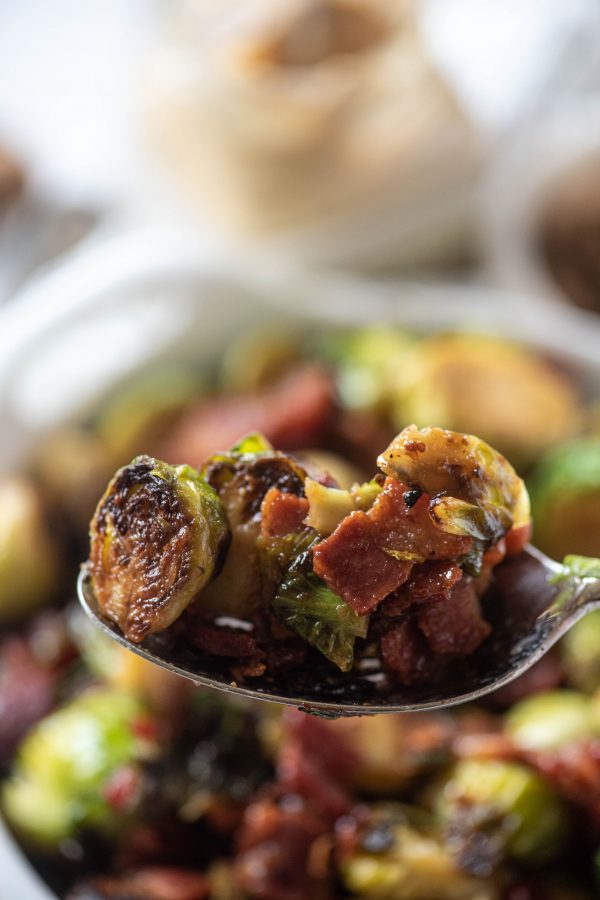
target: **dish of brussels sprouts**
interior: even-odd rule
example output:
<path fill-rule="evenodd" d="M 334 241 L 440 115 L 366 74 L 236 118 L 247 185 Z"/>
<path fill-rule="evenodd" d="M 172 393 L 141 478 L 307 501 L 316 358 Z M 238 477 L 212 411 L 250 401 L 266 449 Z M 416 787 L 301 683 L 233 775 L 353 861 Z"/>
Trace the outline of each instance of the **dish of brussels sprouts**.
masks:
<path fill-rule="evenodd" d="M 521 476 L 531 492 L 535 543 L 558 559 L 569 552 L 600 556 L 600 442 L 591 398 L 562 363 L 498 338 L 464 335 L 416 336 L 392 329 L 369 328 L 297 340 L 293 334 L 248 336 L 230 346 L 217 372 L 156 369 L 123 387 L 87 420 L 52 433 L 26 469 L 0 486 L 0 795 L 4 817 L 27 854 L 58 896 L 72 900 L 341 900 L 346 897 L 373 900 L 583 900 L 596 896 L 600 819 L 600 614 L 590 613 L 527 675 L 481 702 L 450 711 L 326 721 L 272 704 L 254 704 L 197 689 L 111 642 L 81 614 L 71 594 L 75 571 L 89 548 L 86 523 L 94 516 L 94 538 L 112 574 L 115 559 L 146 593 L 138 610 L 112 582 L 104 587 L 111 613 L 140 640 L 192 629 L 199 653 L 225 652 L 222 663 L 251 683 L 257 666 L 301 667 L 312 658 L 333 669 L 357 660 L 364 642 L 357 621 L 369 614 L 345 588 L 349 565 L 333 566 L 336 531 L 354 516 L 380 547 L 388 532 L 376 523 L 383 502 L 396 502 L 403 516 L 436 515 L 453 554 L 432 562 L 386 556 L 411 572 L 396 595 L 422 571 L 423 608 L 413 607 L 409 617 L 426 644 L 427 633 L 413 618 L 432 612 L 431 583 L 451 594 L 461 583 L 473 585 L 498 558 L 497 542 L 522 538 L 528 522 Z M 410 440 L 423 441 L 426 464 L 445 433 L 425 430 L 432 421 L 445 430 L 473 435 L 509 458 L 516 468 L 496 469 L 474 497 L 466 481 L 447 489 L 445 502 L 430 504 L 442 488 L 410 458 Z M 261 647 L 251 620 L 267 574 L 277 587 L 270 598 L 268 646 Z M 134 551 L 144 542 L 164 564 L 153 569 Z M 319 573 L 302 568 L 319 543 L 325 548 Z M 262 555 L 261 565 L 243 566 L 250 546 Z M 485 638 L 485 611 L 469 638 Z M 313 607 L 298 609 L 308 581 Z M 382 612 L 387 596 L 370 610 L 371 621 Z M 437 622 L 429 633 L 440 639 L 448 634 Z M 94 508 L 109 481 L 104 507 Z M 416 674 L 412 664 L 393 677 Z M 167 595 L 172 605 L 149 602 Z"/>

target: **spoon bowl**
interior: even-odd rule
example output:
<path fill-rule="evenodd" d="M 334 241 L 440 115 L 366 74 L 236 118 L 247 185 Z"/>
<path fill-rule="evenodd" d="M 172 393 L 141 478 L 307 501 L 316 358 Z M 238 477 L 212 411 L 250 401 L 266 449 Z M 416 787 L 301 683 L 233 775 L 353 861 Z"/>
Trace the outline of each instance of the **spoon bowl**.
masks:
<path fill-rule="evenodd" d="M 337 672 L 332 665 L 315 653 L 309 664 L 278 676 L 266 675 L 251 679 L 251 687 L 232 680 L 227 660 L 185 647 L 172 630 L 149 636 L 140 645 L 129 641 L 113 622 L 103 616 L 93 592 L 88 569 L 83 565 L 78 581 L 79 602 L 92 621 L 112 639 L 143 658 L 199 685 L 241 695 L 249 699 L 275 702 L 297 707 L 307 712 L 329 717 L 350 716 L 412 711 L 448 707 L 483 697 L 521 675 L 543 656 L 574 623 L 589 611 L 600 607 L 600 578 L 574 574 L 566 567 L 550 559 L 531 545 L 521 553 L 508 558 L 494 569 L 494 583 L 482 600 L 484 615 L 492 627 L 491 634 L 471 656 L 455 660 L 441 669 L 439 678 L 426 683 L 407 686 L 396 684 L 387 677 L 378 658 L 362 657 L 350 673 Z"/>

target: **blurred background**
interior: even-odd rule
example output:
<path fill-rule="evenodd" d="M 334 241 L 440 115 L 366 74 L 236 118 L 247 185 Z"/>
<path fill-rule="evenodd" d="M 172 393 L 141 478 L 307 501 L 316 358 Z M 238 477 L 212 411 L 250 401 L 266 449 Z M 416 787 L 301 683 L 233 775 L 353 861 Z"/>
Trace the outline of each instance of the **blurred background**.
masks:
<path fill-rule="evenodd" d="M 590 307 L 594 265 L 583 250 L 577 266 L 565 247 L 574 231 L 594 229 L 580 199 L 595 209 L 595 160 L 599 142 L 600 12 L 594 0 L 509 2 L 462 0 L 349 3 L 184 2 L 78 3 L 60 0 L 51 9 L 36 3 L 3 4 L 0 13 L 0 47 L 3 75 L 0 85 L 1 182 L 3 217 L 0 245 L 0 297 L 6 301 L 32 270 L 81 240 L 94 240 L 107 233 L 154 225 L 192 227 L 202 245 L 288 258 L 308 264 L 387 272 L 458 270 L 464 276 L 562 295 Z"/>

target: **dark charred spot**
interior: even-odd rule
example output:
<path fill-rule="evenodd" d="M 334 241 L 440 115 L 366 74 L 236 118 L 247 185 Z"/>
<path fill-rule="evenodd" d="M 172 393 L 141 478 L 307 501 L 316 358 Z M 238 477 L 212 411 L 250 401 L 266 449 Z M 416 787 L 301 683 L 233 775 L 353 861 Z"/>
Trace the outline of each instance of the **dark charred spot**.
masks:
<path fill-rule="evenodd" d="M 409 509 L 413 507 L 417 502 L 421 496 L 423 492 L 419 489 L 411 489 L 404 492 L 403 497 L 404 501 Z"/>

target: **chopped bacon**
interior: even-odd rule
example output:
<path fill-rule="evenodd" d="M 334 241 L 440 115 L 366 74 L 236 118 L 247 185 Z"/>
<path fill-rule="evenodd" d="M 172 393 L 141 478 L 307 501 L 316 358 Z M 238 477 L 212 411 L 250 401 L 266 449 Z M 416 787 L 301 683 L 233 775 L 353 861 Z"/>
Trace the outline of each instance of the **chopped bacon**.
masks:
<path fill-rule="evenodd" d="M 561 663 L 560 654 L 555 647 L 553 648 L 529 669 L 513 681 L 495 691 L 490 697 L 494 704 L 502 708 L 507 708 L 533 694 L 552 690 L 558 687 L 564 681 L 564 674 Z"/>
<path fill-rule="evenodd" d="M 381 492 L 367 515 L 376 527 L 378 544 L 386 549 L 410 554 L 417 561 L 432 560 L 448 560 L 460 558 L 470 550 L 473 542 L 470 537 L 453 535 L 444 531 L 436 525 L 429 511 L 429 495 L 423 493 L 413 505 L 407 504 L 405 496 L 409 490 L 403 483 L 392 477 L 388 477 Z"/>
<path fill-rule="evenodd" d="M 369 511 L 365 513 L 358 511 L 345 518 L 331 535 L 314 548 L 314 571 L 360 615 L 366 614 L 408 580 L 414 562 L 426 560 L 452 560 L 463 556 L 472 546 L 472 538 L 447 534 L 435 524 L 429 512 L 429 497 L 423 493 L 413 506 L 406 502 L 407 487 L 394 478 L 387 478 L 382 491 Z M 398 559 L 393 556 L 394 551 L 406 554 L 407 559 Z"/>
<path fill-rule="evenodd" d="M 379 611 L 386 616 L 399 616 L 412 606 L 434 598 L 441 599 L 449 593 L 454 586 L 463 576 L 462 570 L 452 562 L 442 561 L 432 561 L 414 566 L 408 580 L 393 594 L 384 600 Z"/>
<path fill-rule="evenodd" d="M 268 671 L 274 673 L 282 672 L 295 668 L 304 663 L 308 650 L 307 643 L 298 637 L 289 637 L 271 641 L 266 648 L 266 659 Z"/>
<path fill-rule="evenodd" d="M 313 567 L 316 574 L 323 578 L 331 590 L 343 598 L 358 615 L 365 615 L 409 578 L 411 563 L 393 558 L 377 545 L 373 531 L 373 526 L 366 513 L 357 510 L 344 519 L 332 534 L 313 549 Z"/>
<path fill-rule="evenodd" d="M 300 741 L 291 739 L 284 742 L 279 754 L 277 773 L 278 783 L 286 793 L 297 794 L 310 803 L 311 807 L 318 812 L 323 821 L 333 822 L 339 817 L 349 812 L 353 804 L 350 795 L 343 785 L 341 780 L 317 754 L 306 752 Z"/>
<path fill-rule="evenodd" d="M 452 589 L 449 594 L 419 608 L 416 617 L 418 627 L 423 633 L 432 652 L 437 655 L 446 654 L 466 655 L 472 653 L 490 633 L 491 629 L 488 623 L 482 618 L 480 606 L 472 580 L 464 577 Z"/>
<path fill-rule="evenodd" d="M 301 529 L 309 510 L 309 504 L 307 499 L 299 497 L 294 494 L 281 492 L 278 488 L 274 487 L 267 491 L 261 504 L 261 535 L 266 538 L 286 535 Z"/>
<path fill-rule="evenodd" d="M 115 877 L 105 876 L 91 879 L 76 886 L 69 895 L 69 900 L 206 900 L 210 895 L 210 886 L 206 878 L 200 873 L 183 869 L 163 867 L 148 867 L 129 874 Z"/>
<path fill-rule="evenodd" d="M 57 672 L 43 666 L 35 658 L 25 637 L 14 636 L 5 639 L 0 648 L 0 761 L 7 760 L 27 730 L 42 717 L 51 710 L 54 702 L 58 676 Z"/>
<path fill-rule="evenodd" d="M 259 393 L 221 397 L 205 401 L 187 414 L 173 430 L 158 455 L 172 463 L 202 464 L 208 457 L 233 445 L 245 433 L 260 431 L 275 447 L 289 450 L 306 448 L 318 445 L 334 408 L 334 388 L 332 378 L 319 365 L 307 365 L 289 374 Z"/>
<path fill-rule="evenodd" d="M 380 644 L 381 657 L 385 668 L 405 684 L 418 683 L 431 677 L 434 665 L 434 658 L 424 638 L 413 621 L 408 619 L 403 621 L 392 622 L 381 637 Z"/>
<path fill-rule="evenodd" d="M 312 878 L 308 866 L 311 850 L 315 842 L 327 830 L 324 824 L 299 798 L 283 797 L 278 804 L 268 797 L 257 800 L 247 808 L 239 844 L 240 848 L 235 860 L 235 869 L 238 882 L 244 891 L 257 900 L 304 900 L 308 897 L 318 900 L 328 895 L 324 890 L 324 881 Z"/>
<path fill-rule="evenodd" d="M 250 633 L 240 630 L 209 624 L 198 623 L 194 627 L 193 632 L 189 638 L 190 642 L 200 648 L 203 652 L 218 656 L 246 659 L 255 657 L 259 651 L 256 640 Z"/>

